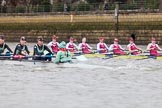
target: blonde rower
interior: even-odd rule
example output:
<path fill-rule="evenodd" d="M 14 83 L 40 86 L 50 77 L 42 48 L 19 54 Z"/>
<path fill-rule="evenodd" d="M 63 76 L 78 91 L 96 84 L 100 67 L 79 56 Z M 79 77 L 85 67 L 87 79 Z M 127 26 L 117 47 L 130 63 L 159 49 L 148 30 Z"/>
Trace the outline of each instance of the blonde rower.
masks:
<path fill-rule="evenodd" d="M 93 53 L 92 49 L 93 48 L 89 46 L 86 42 L 86 37 L 83 37 L 82 39 L 82 43 L 79 44 L 79 49 L 83 51 L 81 52 L 85 54 Z"/>

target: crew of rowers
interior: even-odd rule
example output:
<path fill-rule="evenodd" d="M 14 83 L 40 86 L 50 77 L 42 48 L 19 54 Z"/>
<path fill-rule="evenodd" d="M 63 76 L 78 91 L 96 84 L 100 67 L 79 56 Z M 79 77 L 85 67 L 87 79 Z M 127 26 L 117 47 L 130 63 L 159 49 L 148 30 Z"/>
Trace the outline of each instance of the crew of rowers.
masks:
<path fill-rule="evenodd" d="M 70 37 L 69 41 L 70 42 L 66 44 L 63 40 L 61 43 L 56 42 L 58 37 L 55 35 L 52 36 L 52 41 L 50 42 L 46 45 L 42 42 L 44 41 L 42 36 L 38 36 L 37 38 L 37 42 L 34 46 L 33 50 L 33 54 L 32 59 L 37 60 L 46 60 L 51 61 L 52 56 L 55 54 L 57 54 L 54 63 L 71 62 L 72 60 L 72 53 L 74 53 L 78 51 L 80 51 L 84 54 L 87 54 L 94 53 L 93 49 L 86 42 L 86 37 L 83 37 L 82 39 L 82 43 L 78 44 L 80 45 L 78 47 L 74 42 L 75 39 L 72 37 Z M 0 35 L 0 56 L 11 56 L 12 53 L 14 57 L 14 59 L 26 58 L 24 57 L 28 58 L 30 53 L 26 44 L 26 39 L 23 35 L 20 39 L 20 43 L 18 44 L 17 45 L 14 51 L 14 53 L 11 49 L 5 42 L 4 36 L 2 35 Z M 124 48 L 122 48 L 117 37 L 116 39 L 115 37 L 113 45 L 112 43 L 108 49 L 108 47 L 104 41 L 104 37 L 100 37 L 99 39 L 99 43 L 97 43 L 97 51 L 94 52 L 103 53 L 113 52 L 113 54 L 118 55 L 123 55 L 127 54 Z M 157 56 L 161 55 L 157 52 L 162 50 L 156 43 L 156 39 L 154 37 L 151 39 L 151 43 L 148 44 L 147 49 L 150 53 L 151 56 Z M 142 49 L 137 47 L 134 42 L 134 40 L 132 37 L 129 39 L 129 43 L 127 46 L 128 52 L 133 55 L 141 54 L 143 52 Z M 5 50 L 6 49 L 9 51 L 5 52 Z"/>

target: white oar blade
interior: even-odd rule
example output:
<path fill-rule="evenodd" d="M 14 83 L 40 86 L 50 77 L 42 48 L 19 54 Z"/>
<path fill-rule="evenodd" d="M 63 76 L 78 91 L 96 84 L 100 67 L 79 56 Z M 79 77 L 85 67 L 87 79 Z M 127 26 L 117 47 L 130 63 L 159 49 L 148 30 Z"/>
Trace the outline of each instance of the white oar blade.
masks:
<path fill-rule="evenodd" d="M 80 61 L 87 61 L 88 59 L 83 55 L 79 55 L 81 56 L 76 56 L 76 59 Z"/>

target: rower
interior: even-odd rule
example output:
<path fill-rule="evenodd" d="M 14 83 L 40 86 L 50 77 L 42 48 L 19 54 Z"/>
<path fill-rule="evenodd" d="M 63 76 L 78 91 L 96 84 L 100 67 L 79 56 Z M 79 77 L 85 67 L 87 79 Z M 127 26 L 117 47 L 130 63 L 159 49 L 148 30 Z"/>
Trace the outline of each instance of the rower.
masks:
<path fill-rule="evenodd" d="M 66 49 L 73 53 L 77 51 L 78 49 L 77 45 L 74 43 L 74 39 L 75 38 L 71 37 L 70 36 L 69 43 L 66 44 Z"/>
<path fill-rule="evenodd" d="M 126 53 L 125 54 L 123 47 L 122 49 L 121 45 L 118 44 L 119 41 L 116 37 L 114 40 L 114 44 L 111 44 L 109 48 L 109 51 L 113 51 L 114 54 L 119 55 L 125 55 Z"/>
<path fill-rule="evenodd" d="M 22 57 L 22 56 L 26 56 L 30 54 L 28 53 L 30 53 L 26 44 L 26 39 L 23 35 L 20 39 L 20 43 L 18 44 L 17 45 L 14 51 L 14 55 L 15 59 L 18 59 Z"/>
<path fill-rule="evenodd" d="M 150 55 L 153 56 L 159 56 L 160 54 L 159 55 L 158 50 L 161 51 L 162 51 L 162 49 L 158 46 L 160 45 L 156 44 L 156 39 L 154 37 L 151 39 L 151 43 L 148 44 L 147 49 L 149 52 L 150 50 Z"/>
<path fill-rule="evenodd" d="M 52 41 L 48 43 L 48 45 L 46 46 L 51 47 L 53 53 L 57 54 L 58 50 L 59 52 L 59 46 L 58 48 L 59 44 L 57 41 L 57 38 L 59 38 L 55 35 L 52 36 Z"/>
<path fill-rule="evenodd" d="M 10 56 L 12 54 L 10 53 L 14 53 L 13 52 L 9 46 L 5 43 L 4 36 L 2 35 L 0 35 L 0 56 Z M 5 49 L 9 50 L 6 52 L 5 51 L 4 53 Z"/>
<path fill-rule="evenodd" d="M 60 49 L 57 54 L 56 56 L 56 60 L 55 58 L 54 62 L 56 64 L 69 62 L 70 63 L 72 63 L 72 59 L 71 52 L 70 51 L 66 49 L 66 43 L 63 41 L 62 41 L 59 46 L 59 50 Z"/>
<path fill-rule="evenodd" d="M 97 51 L 100 53 L 107 53 L 108 52 L 108 48 L 106 44 L 104 42 L 104 37 L 100 37 L 99 40 L 100 41 L 97 45 Z"/>
<path fill-rule="evenodd" d="M 91 48 L 86 42 L 86 37 L 83 37 L 82 39 L 82 43 L 79 44 L 79 49 L 83 51 L 82 52 L 83 54 L 87 54 L 94 53 L 92 50 L 92 46 Z"/>
<path fill-rule="evenodd" d="M 46 60 L 51 61 L 52 56 L 53 54 L 51 50 L 45 45 L 43 43 L 43 37 L 42 36 L 38 36 L 37 39 L 37 43 L 38 44 L 34 45 L 34 51 L 33 55 L 34 55 L 33 59 L 36 60 L 43 60 L 48 61 Z M 45 52 L 46 51 L 49 53 L 45 54 Z"/>
<path fill-rule="evenodd" d="M 142 53 L 142 49 L 137 47 L 134 42 L 134 38 L 133 40 L 132 36 L 129 40 L 129 45 L 128 43 L 127 47 L 131 55 L 136 55 Z"/>

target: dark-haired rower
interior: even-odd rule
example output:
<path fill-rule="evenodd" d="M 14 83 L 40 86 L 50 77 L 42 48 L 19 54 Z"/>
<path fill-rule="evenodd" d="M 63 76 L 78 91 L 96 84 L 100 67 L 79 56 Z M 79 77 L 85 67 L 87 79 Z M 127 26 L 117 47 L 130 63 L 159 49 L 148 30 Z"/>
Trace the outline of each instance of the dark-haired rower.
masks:
<path fill-rule="evenodd" d="M 3 35 L 0 35 L 0 56 L 10 56 L 12 54 L 10 53 L 14 53 L 13 52 L 10 48 L 5 42 L 4 37 Z M 6 49 L 9 51 L 5 52 L 5 50 Z"/>
<path fill-rule="evenodd" d="M 28 56 L 29 54 L 30 53 L 26 44 L 26 39 L 23 35 L 20 39 L 20 43 L 18 44 L 17 45 L 14 51 L 14 58 L 16 59 L 20 59 L 20 58 Z"/>
<path fill-rule="evenodd" d="M 33 55 L 36 56 L 32 58 L 35 60 L 43 60 L 48 61 L 46 60 L 51 61 L 52 56 L 53 54 L 51 50 L 45 45 L 43 43 L 43 37 L 42 36 L 38 36 L 37 40 L 37 44 L 35 45 L 34 46 L 34 51 Z M 45 54 L 45 52 L 46 51 L 49 53 Z"/>

